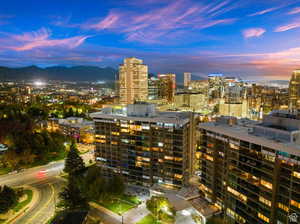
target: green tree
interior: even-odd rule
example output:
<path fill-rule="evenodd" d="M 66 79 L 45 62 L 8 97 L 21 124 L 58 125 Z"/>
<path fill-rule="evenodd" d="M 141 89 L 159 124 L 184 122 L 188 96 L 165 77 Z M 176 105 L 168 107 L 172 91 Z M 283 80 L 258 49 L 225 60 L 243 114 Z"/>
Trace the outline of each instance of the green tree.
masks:
<path fill-rule="evenodd" d="M 17 193 L 11 188 L 7 186 L 2 186 L 4 187 L 0 187 L 0 213 L 6 213 L 8 211 L 17 203 L 18 199 Z"/>
<path fill-rule="evenodd" d="M 67 157 L 65 161 L 65 166 L 64 171 L 69 174 L 74 174 L 78 172 L 78 171 L 82 171 L 84 168 L 84 164 L 83 159 L 79 156 L 78 151 L 74 142 L 73 142 L 70 147 L 70 151 L 68 152 Z"/>
<path fill-rule="evenodd" d="M 125 185 L 122 177 L 120 176 L 114 175 L 111 180 L 109 186 L 110 184 L 111 193 L 114 195 L 119 196 L 123 194 L 125 190 L 126 186 Z"/>
<path fill-rule="evenodd" d="M 147 209 L 158 219 L 160 220 L 169 219 L 170 217 L 175 215 L 175 211 L 173 207 L 170 203 L 167 198 L 159 196 L 152 196 L 148 201 L 147 199 L 146 205 Z"/>
<path fill-rule="evenodd" d="M 59 195 L 61 201 L 60 203 L 63 208 L 67 210 L 84 210 L 89 208 L 88 202 L 80 190 L 75 180 L 76 177 L 72 176 L 69 176 L 68 183 L 67 185 Z"/>

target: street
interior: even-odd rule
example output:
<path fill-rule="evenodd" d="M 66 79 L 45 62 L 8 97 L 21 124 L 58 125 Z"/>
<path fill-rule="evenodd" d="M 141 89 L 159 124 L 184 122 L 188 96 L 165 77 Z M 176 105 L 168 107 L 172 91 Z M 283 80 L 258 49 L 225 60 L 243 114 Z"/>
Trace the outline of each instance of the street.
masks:
<path fill-rule="evenodd" d="M 36 189 L 38 195 L 36 200 L 31 208 L 9 223 L 14 224 L 44 224 L 54 215 L 55 207 L 56 201 L 57 203 L 58 194 L 63 185 L 64 181 L 59 175 L 63 170 L 64 166 L 64 161 L 57 161 L 46 165 L 32 168 L 22 171 L 18 173 L 10 174 L 0 176 L 0 185 L 7 185 L 13 187 L 29 186 Z M 92 153 L 87 153 L 80 156 L 85 160 L 86 165 L 92 157 Z"/>

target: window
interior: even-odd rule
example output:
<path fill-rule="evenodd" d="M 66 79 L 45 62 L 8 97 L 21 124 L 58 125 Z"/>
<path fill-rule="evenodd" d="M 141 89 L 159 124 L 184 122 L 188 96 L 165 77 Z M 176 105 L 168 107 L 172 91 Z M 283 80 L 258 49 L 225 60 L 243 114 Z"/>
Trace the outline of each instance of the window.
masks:
<path fill-rule="evenodd" d="M 295 207 L 300 209 L 300 202 L 294 201 L 295 200 L 290 200 L 290 204 Z"/>
<path fill-rule="evenodd" d="M 247 196 L 246 196 L 243 194 L 228 186 L 227 188 L 228 192 L 232 193 L 234 195 L 241 200 L 245 202 L 247 202 Z"/>
<path fill-rule="evenodd" d="M 262 179 L 261 179 L 260 183 L 262 183 L 260 184 L 267 188 L 271 190 L 272 190 L 272 184 Z"/>
<path fill-rule="evenodd" d="M 264 221 L 268 223 L 269 223 L 270 219 L 269 221 L 269 218 L 258 212 L 258 217 Z"/>
<path fill-rule="evenodd" d="M 268 200 L 261 196 L 259 196 L 259 201 L 266 205 L 270 206 L 271 208 L 271 201 Z"/>
<path fill-rule="evenodd" d="M 285 205 L 281 203 L 278 203 L 278 207 L 287 212 L 289 212 L 289 210 L 288 206 Z"/>
<path fill-rule="evenodd" d="M 295 171 L 292 173 L 293 176 L 300 179 L 300 173 Z"/>
<path fill-rule="evenodd" d="M 228 216 L 229 216 L 241 223 L 246 223 L 246 220 L 235 212 L 229 208 L 227 208 L 226 212 Z"/>

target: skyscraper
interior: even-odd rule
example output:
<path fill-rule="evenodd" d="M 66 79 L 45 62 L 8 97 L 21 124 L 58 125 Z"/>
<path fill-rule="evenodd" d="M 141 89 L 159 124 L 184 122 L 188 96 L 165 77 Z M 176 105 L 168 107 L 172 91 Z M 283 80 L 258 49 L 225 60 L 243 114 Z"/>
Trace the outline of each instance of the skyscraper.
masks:
<path fill-rule="evenodd" d="M 296 110 L 300 109 L 300 69 L 294 71 L 290 80 L 289 87 L 289 106 L 291 110 Z"/>
<path fill-rule="evenodd" d="M 136 101 L 142 101 L 147 100 L 148 96 L 148 66 L 143 64 L 142 60 L 133 57 L 124 59 L 124 64 L 119 66 L 119 95 L 121 104 L 130 104 Z"/>
<path fill-rule="evenodd" d="M 160 80 L 159 85 L 159 96 L 161 99 L 165 99 L 169 102 L 173 102 L 176 90 L 176 75 L 174 74 L 169 73 L 167 74 L 158 74 L 158 79 Z"/>
<path fill-rule="evenodd" d="M 191 80 L 191 73 L 187 72 L 185 72 L 184 75 L 184 87 L 187 88 L 189 87 Z"/>

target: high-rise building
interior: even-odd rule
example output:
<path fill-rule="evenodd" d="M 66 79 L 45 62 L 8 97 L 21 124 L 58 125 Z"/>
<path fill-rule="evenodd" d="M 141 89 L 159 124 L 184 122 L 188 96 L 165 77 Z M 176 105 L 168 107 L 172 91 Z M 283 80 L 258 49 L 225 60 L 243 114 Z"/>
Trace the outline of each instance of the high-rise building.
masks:
<path fill-rule="evenodd" d="M 189 87 L 191 80 L 191 73 L 187 72 L 185 72 L 184 75 L 184 87 L 187 88 Z"/>
<path fill-rule="evenodd" d="M 158 78 L 156 77 L 152 77 L 148 79 L 148 99 L 151 100 L 155 100 L 159 99 L 159 82 L 160 82 Z"/>
<path fill-rule="evenodd" d="M 176 91 L 176 75 L 174 74 L 169 73 L 167 74 L 158 74 L 158 79 L 160 80 L 159 87 L 159 96 L 161 99 L 165 99 L 169 102 L 173 102 Z"/>
<path fill-rule="evenodd" d="M 294 71 L 290 80 L 289 87 L 289 106 L 291 110 L 299 110 L 300 108 L 300 69 Z"/>
<path fill-rule="evenodd" d="M 147 100 L 148 96 L 148 66 L 143 64 L 142 60 L 133 57 L 124 59 L 124 64 L 119 66 L 119 96 L 121 104 L 131 104 L 137 101 L 143 101 Z"/>
<path fill-rule="evenodd" d="M 110 108 L 106 108 L 102 112 L 92 114 L 95 124 L 95 135 L 96 149 L 95 154 L 96 160 L 99 166 L 103 167 L 104 173 L 109 176 L 115 173 L 121 174 L 128 183 L 144 186 L 151 186 L 156 183 L 173 188 L 179 188 L 188 183 L 193 167 L 194 145 L 193 140 L 194 128 L 193 124 L 192 113 L 186 112 L 157 112 L 154 105 L 155 104 L 141 103 L 132 104 L 121 110 L 115 111 Z"/>
<path fill-rule="evenodd" d="M 284 224 L 291 223 L 289 218 L 296 214 L 300 214 L 300 149 L 299 145 L 300 141 L 300 120 L 296 115 L 281 111 L 277 111 L 265 116 L 261 123 L 248 120 L 238 120 L 233 117 L 221 117 L 215 122 L 199 123 L 200 136 L 197 155 L 200 162 L 200 189 L 207 200 L 213 204 L 218 206 L 223 211 L 224 217 L 229 223 L 257 223 Z"/>

